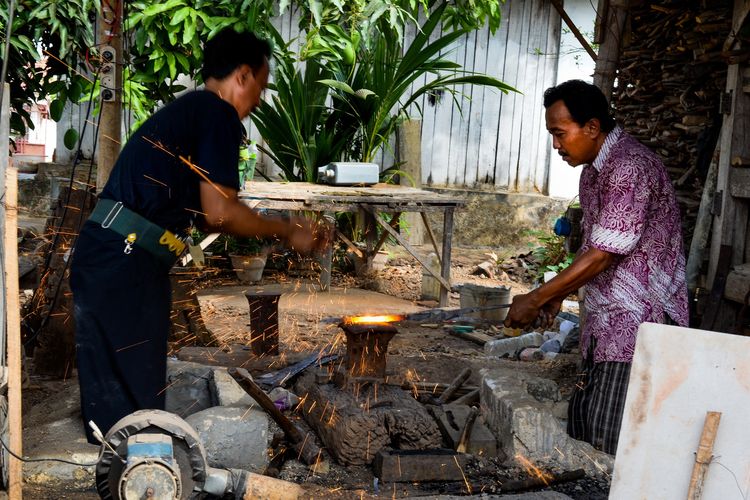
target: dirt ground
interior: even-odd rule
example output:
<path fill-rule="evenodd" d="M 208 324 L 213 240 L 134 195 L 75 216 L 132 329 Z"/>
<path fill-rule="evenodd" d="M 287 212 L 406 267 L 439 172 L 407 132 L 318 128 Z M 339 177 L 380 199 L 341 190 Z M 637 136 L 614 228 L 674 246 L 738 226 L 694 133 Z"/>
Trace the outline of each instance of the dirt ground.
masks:
<path fill-rule="evenodd" d="M 467 484 L 452 483 L 408 484 L 376 486 L 371 467 L 343 467 L 333 463 L 325 473 L 311 473 L 307 467 L 293 460 L 286 463 L 280 478 L 301 482 L 317 488 L 315 498 L 395 498 L 442 494 L 466 495 L 470 487 L 473 493 L 495 493 L 497 485 L 507 480 L 527 477 L 529 472 L 503 466 L 500 459 L 476 458 L 466 472 Z M 435 327 L 417 323 L 402 324 L 389 347 L 388 367 L 392 381 L 417 380 L 424 382 L 450 382 L 465 366 L 473 369 L 468 385 L 479 385 L 479 370 L 488 365 L 480 345 L 448 334 L 441 324 Z M 403 299 L 425 307 L 437 307 L 436 302 L 419 302 L 422 271 L 414 258 L 391 248 L 389 261 L 384 269 L 366 278 L 360 278 L 348 273 L 333 272 L 332 286 L 370 289 Z M 491 258 L 485 250 L 453 248 L 452 281 L 455 285 L 463 283 L 474 283 L 492 286 L 510 286 L 513 294 L 528 292 L 531 285 L 521 263 L 499 266 L 493 279 L 472 274 L 478 264 Z M 306 313 L 290 313 L 280 319 L 282 334 L 280 341 L 282 351 L 307 351 L 333 343 L 341 334 L 338 328 L 318 325 L 320 317 Z M 41 424 L 45 414 L 58 417 L 66 412 L 62 400 L 54 395 L 75 391 L 76 380 L 54 381 L 32 378 L 30 387 L 24 390 L 24 415 L 32 413 L 37 416 L 23 423 L 30 430 Z M 525 362 L 494 359 L 491 366 L 508 366 L 557 381 L 565 398 L 570 392 L 574 383 L 578 354 L 564 354 L 551 361 Z M 93 486 L 69 483 L 25 485 L 24 494 L 28 499 L 98 499 Z M 600 477 L 584 479 L 547 488 L 567 494 L 576 499 L 596 500 L 607 498 L 608 479 Z M 310 274 L 299 270 L 266 272 L 262 284 L 306 278 Z M 201 286 L 234 285 L 238 281 L 227 273 L 217 273 L 204 280 Z M 247 343 L 249 334 L 244 328 L 222 338 L 222 343 L 231 344 Z M 496 326 L 487 326 L 481 330 L 486 334 L 500 338 L 502 330 Z M 459 307 L 459 293 L 450 293 L 450 307 Z M 174 350 L 187 343 L 183 337 L 173 345 Z M 222 310 L 211 312 L 220 315 Z"/>

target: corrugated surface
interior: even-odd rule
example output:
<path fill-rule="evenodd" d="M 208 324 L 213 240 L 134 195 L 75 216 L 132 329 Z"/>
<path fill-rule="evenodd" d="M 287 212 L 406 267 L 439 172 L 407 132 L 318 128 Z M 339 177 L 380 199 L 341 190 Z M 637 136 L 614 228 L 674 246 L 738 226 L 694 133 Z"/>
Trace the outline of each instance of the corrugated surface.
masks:
<path fill-rule="evenodd" d="M 488 88 L 464 86 L 463 93 L 472 100 L 462 100 L 462 114 L 448 95 L 434 106 L 423 102 L 422 153 L 423 182 L 429 185 L 502 189 L 513 191 L 546 193 L 549 158 L 549 137 L 544 127 L 543 90 L 555 83 L 560 32 L 560 19 L 550 4 L 543 0 L 529 0 L 521 2 L 508 2 L 503 7 L 503 18 L 501 28 L 492 36 L 487 29 L 472 34 L 460 41 L 456 49 L 449 57 L 471 70 L 494 76 L 513 86 L 524 94 L 505 94 Z"/>

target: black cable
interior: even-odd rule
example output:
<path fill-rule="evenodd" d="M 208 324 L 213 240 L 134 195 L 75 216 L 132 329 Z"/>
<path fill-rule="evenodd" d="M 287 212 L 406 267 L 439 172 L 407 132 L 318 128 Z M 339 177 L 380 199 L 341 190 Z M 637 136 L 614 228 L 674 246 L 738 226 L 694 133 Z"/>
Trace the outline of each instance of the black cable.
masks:
<path fill-rule="evenodd" d="M 71 171 L 68 187 L 68 196 L 64 205 L 63 213 L 60 219 L 59 224 L 54 232 L 54 237 L 51 246 L 51 250 L 48 254 L 45 263 L 44 270 L 41 274 L 42 277 L 49 268 L 50 260 L 51 262 L 52 252 L 56 247 L 59 235 L 70 201 L 73 186 L 75 179 L 75 171 L 81 160 L 82 155 L 81 150 L 83 141 L 91 114 L 91 110 L 93 103 L 93 96 L 99 76 L 99 70 L 94 76 L 94 80 L 92 84 L 86 116 L 79 139 L 78 145 Z M 92 168 L 94 154 L 92 151 L 92 158 L 90 168 Z M 96 140 L 93 146 L 96 147 Z M 97 134 L 98 132 L 98 124 L 97 126 Z"/>
<path fill-rule="evenodd" d="M 38 328 L 35 330 L 31 328 L 32 334 L 24 341 L 24 346 L 30 345 L 38 336 L 46 326 L 57 302 L 62 286 L 64 276 L 67 271 L 72 259 L 72 251 L 61 271 L 60 279 L 58 280 L 55 288 L 55 292 L 44 317 Z M 51 260 L 51 256 L 55 249 L 57 237 L 61 229 L 70 201 L 72 190 L 73 177 L 75 172 L 75 165 L 71 177 L 67 201 L 60 220 L 60 224 L 57 229 L 54 242 L 48 255 L 47 262 L 45 266 L 45 274 L 49 267 Z M 92 150 L 92 158 L 95 156 L 102 114 L 100 111 L 95 129 L 94 138 L 94 144 Z M 79 216 L 76 227 L 81 227 L 85 213 L 83 206 L 88 198 L 84 197 L 82 204 L 79 210 Z M 93 169 L 93 159 L 90 163 L 86 185 L 90 185 Z M 76 234 L 70 242 L 70 250 L 74 248 L 78 235 Z M 79 151 L 81 146 L 81 142 L 79 142 Z M 82 141 L 83 133 L 80 140 Z M 40 276 L 44 276 L 43 272 Z"/>
<path fill-rule="evenodd" d="M 93 467 L 97 465 L 99 461 L 92 463 L 80 463 L 63 459 L 57 458 L 33 458 L 23 457 L 18 455 L 11 450 L 0 437 L 0 443 L 5 450 L 11 455 L 15 458 L 23 462 L 46 462 L 51 461 L 64 463 L 76 466 L 85 467 Z"/>

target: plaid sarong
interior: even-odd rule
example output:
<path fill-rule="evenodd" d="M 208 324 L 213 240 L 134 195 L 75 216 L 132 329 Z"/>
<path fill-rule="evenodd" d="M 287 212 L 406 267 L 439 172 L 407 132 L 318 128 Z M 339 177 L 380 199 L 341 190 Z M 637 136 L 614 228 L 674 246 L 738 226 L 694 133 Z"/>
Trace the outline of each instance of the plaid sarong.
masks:
<path fill-rule="evenodd" d="M 622 420 L 631 364 L 622 362 L 611 362 L 593 363 L 593 349 L 590 349 L 588 355 L 585 359 L 570 401 L 568 411 L 568 434 L 573 438 L 591 443 L 595 448 L 610 454 L 615 454 Z"/>

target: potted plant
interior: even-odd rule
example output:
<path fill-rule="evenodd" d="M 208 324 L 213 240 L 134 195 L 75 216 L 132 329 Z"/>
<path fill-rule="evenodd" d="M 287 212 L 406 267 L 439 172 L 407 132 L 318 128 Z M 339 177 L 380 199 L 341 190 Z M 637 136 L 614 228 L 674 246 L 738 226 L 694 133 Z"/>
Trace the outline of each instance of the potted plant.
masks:
<path fill-rule="evenodd" d="M 235 271 L 239 280 L 244 283 L 253 283 L 261 280 L 263 272 L 265 268 L 267 259 L 267 243 L 264 239 L 258 238 L 242 238 L 224 235 L 220 238 L 223 240 L 224 248 L 231 262 L 233 270 Z"/>

